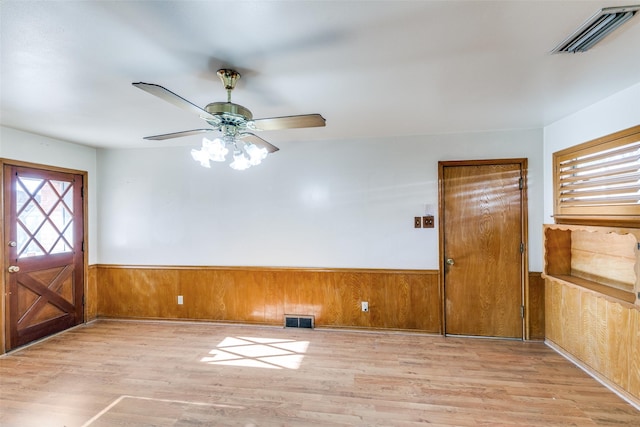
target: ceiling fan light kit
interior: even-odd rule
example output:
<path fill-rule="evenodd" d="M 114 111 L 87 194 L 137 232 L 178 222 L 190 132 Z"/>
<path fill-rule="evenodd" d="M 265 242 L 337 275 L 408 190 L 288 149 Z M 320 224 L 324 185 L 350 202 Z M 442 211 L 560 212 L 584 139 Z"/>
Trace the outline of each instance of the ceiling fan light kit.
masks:
<path fill-rule="evenodd" d="M 254 119 L 250 110 L 245 107 L 231 102 L 231 93 L 240 77 L 237 71 L 230 69 L 221 69 L 216 72 L 220 78 L 227 93 L 227 102 L 212 102 L 203 109 L 161 86 L 154 84 L 140 82 L 131 84 L 147 92 L 179 107 L 198 114 L 212 128 L 198 129 L 146 137 L 143 139 L 152 140 L 162 140 L 218 131 L 223 135 L 219 138 L 211 139 L 203 137 L 201 149 L 194 149 L 190 152 L 194 160 L 200 163 L 203 167 L 210 168 L 210 161 L 224 162 L 231 148 L 233 149 L 233 160 L 229 166 L 236 170 L 243 170 L 261 163 L 269 153 L 274 153 L 280 149 L 251 132 L 256 131 L 275 130 L 325 126 L 326 120 L 319 114 L 311 114 L 258 119 Z"/>
<path fill-rule="evenodd" d="M 258 147 L 252 143 L 239 144 L 235 141 L 231 141 L 234 146 L 233 158 L 234 162 L 230 163 L 230 167 L 236 170 L 244 170 L 252 166 L 260 164 L 268 155 L 268 150 L 264 147 Z M 191 152 L 193 159 L 200 163 L 203 167 L 210 168 L 210 161 L 220 162 L 224 162 L 229 151 L 224 140 L 219 138 L 213 140 L 203 137 L 202 146 L 200 149 L 192 149 Z"/>
<path fill-rule="evenodd" d="M 599 10 L 575 31 L 552 50 L 551 53 L 571 53 L 584 52 L 590 49 L 599 42 L 616 29 L 629 20 L 640 10 L 640 5 L 630 5 L 632 6 L 613 7 L 603 8 Z"/>

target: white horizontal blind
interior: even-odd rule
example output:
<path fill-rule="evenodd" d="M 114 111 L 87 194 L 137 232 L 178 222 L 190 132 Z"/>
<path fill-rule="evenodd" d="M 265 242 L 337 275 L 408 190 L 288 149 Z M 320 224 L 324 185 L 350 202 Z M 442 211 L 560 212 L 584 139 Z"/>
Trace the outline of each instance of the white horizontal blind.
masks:
<path fill-rule="evenodd" d="M 623 146 L 565 160 L 559 163 L 559 203 L 561 207 L 616 205 L 638 205 L 640 201 L 640 140 Z"/>
<path fill-rule="evenodd" d="M 620 223 L 640 225 L 640 125 L 635 127 L 554 153 L 554 173 L 555 217 L 556 221 L 570 223 L 572 218 L 581 221 L 614 221 Z"/>

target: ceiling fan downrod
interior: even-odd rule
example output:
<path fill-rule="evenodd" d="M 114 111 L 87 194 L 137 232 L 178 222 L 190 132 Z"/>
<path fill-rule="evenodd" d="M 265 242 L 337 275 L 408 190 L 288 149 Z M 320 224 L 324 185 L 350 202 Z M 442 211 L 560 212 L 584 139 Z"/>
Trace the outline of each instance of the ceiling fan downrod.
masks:
<path fill-rule="evenodd" d="M 227 102 L 231 103 L 231 93 L 235 87 L 237 82 L 241 76 L 236 70 L 228 69 L 218 69 L 217 74 L 221 80 L 227 93 Z"/>

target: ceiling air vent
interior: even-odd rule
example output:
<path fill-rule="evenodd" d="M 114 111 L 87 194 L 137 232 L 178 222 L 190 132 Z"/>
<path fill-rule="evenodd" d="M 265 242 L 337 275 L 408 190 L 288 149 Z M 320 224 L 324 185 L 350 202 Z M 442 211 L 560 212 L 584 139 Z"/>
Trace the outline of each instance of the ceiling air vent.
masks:
<path fill-rule="evenodd" d="M 602 8 L 597 12 L 572 34 L 551 51 L 552 54 L 559 53 L 569 53 L 584 52 L 591 48 L 614 30 L 633 17 L 640 8 L 640 5 L 615 7 Z"/>

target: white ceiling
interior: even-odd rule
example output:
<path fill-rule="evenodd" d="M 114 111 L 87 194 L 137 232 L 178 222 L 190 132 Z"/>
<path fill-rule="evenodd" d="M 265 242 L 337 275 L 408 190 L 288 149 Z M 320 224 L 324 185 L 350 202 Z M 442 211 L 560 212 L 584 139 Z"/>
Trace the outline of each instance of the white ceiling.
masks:
<path fill-rule="evenodd" d="M 197 144 L 198 136 L 153 143 L 141 140 L 143 136 L 207 127 L 200 118 L 131 86 L 138 81 L 160 84 L 203 108 L 209 102 L 227 100 L 215 71 L 222 66 L 236 68 L 243 75 L 233 94 L 233 101 L 251 109 L 256 118 L 321 112 L 327 120 L 327 127 L 262 133 L 264 138 L 277 145 L 280 141 L 341 139 L 511 129 L 540 128 L 640 81 L 640 16 L 634 18 L 586 54 L 549 55 L 549 51 L 600 8 L 634 3 L 627 1 L 141 1 L 1 1 L 1 125 L 96 147 L 142 147 L 163 144 Z"/>

